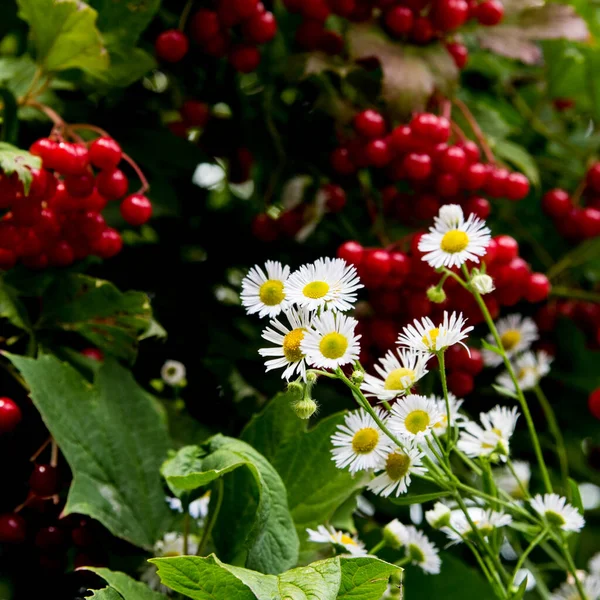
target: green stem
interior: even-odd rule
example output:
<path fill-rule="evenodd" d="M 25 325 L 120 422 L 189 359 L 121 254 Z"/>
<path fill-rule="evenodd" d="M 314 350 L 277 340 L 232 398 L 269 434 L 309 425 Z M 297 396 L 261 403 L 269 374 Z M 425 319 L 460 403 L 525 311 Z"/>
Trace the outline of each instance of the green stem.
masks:
<path fill-rule="evenodd" d="M 383 539 L 375 545 L 369 552 L 369 554 L 374 554 L 385 547 L 386 543 L 384 539 Z"/>
<path fill-rule="evenodd" d="M 561 546 L 564 556 L 567 562 L 568 568 L 575 581 L 575 585 L 577 589 L 580 596 L 580 600 L 588 600 L 587 595 L 586 595 L 581 582 L 577 574 L 577 569 L 572 558 L 570 550 L 565 540 Z"/>
<path fill-rule="evenodd" d="M 190 520 L 190 516 L 186 506 L 186 511 L 183 520 L 183 555 L 188 555 L 189 549 L 189 540 Z"/>
<path fill-rule="evenodd" d="M 475 463 L 475 462 L 456 447 L 454 447 L 453 450 L 465 464 L 473 470 L 476 475 L 481 476 L 482 471 Z"/>
<path fill-rule="evenodd" d="M 481 569 L 489 583 L 494 590 L 495 594 L 500 598 L 505 598 L 505 595 L 502 590 L 502 586 L 499 586 L 497 581 L 491 574 L 490 570 L 477 549 L 470 541 L 465 539 L 465 542 L 475 557 Z"/>
<path fill-rule="evenodd" d="M 526 549 L 521 554 L 514 569 L 512 577 L 512 582 L 514 585 L 514 580 L 517 573 L 522 567 L 529 554 L 542 542 L 548 533 L 547 529 L 543 529 L 532 541 Z"/>
<path fill-rule="evenodd" d="M 518 476 L 514 467 L 514 465 L 509 457 L 507 460 L 507 465 L 509 469 L 516 481 L 525 499 L 529 498 L 529 494 L 528 490 Z"/>
<path fill-rule="evenodd" d="M 518 382 L 511 363 L 507 356 L 497 329 L 486 305 L 478 291 L 471 287 L 471 291 L 480 309 L 496 343 L 497 347 L 500 349 L 505 366 L 514 385 L 527 425 L 547 493 L 553 491 L 550 477 L 543 456 L 538 436 L 535 427 L 527 402 Z M 469 273 L 465 265 L 463 265 L 463 271 L 468 281 L 469 279 Z"/>
<path fill-rule="evenodd" d="M 561 475 L 565 492 L 569 489 L 569 485 L 568 481 L 569 475 L 568 459 L 564 440 L 554 412 L 551 405 L 539 384 L 535 386 L 534 390 L 542 408 L 549 426 L 550 431 L 554 438 L 556 445 L 556 450 L 559 460 Z"/>
<path fill-rule="evenodd" d="M 399 560 L 394 563 L 396 566 L 401 567 L 409 563 L 410 561 L 410 557 L 408 556 L 405 557 Z"/>
<path fill-rule="evenodd" d="M 205 546 L 209 539 L 217 519 L 223 500 L 224 484 L 222 478 L 219 478 L 212 493 L 216 495 L 214 509 L 212 505 L 213 498 L 211 496 L 211 510 L 207 522 L 204 527 L 202 537 L 198 546 L 197 555 L 202 556 Z"/>
<path fill-rule="evenodd" d="M 451 434 L 452 430 L 451 421 L 451 411 L 445 369 L 445 357 L 444 359 L 445 349 L 435 354 L 437 354 L 442 385 L 447 414 L 447 428 L 446 432 L 447 436 L 447 451 L 450 452 L 451 442 Z"/>

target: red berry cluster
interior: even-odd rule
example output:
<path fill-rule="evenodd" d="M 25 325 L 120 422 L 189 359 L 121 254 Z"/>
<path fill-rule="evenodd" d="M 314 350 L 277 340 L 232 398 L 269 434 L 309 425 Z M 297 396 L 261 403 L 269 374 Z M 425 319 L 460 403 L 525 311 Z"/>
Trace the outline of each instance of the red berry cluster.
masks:
<path fill-rule="evenodd" d="M 210 106 L 206 103 L 196 100 L 186 100 L 182 105 L 179 111 L 180 115 L 180 120 L 170 122 L 168 126 L 172 133 L 179 137 L 186 138 L 189 130 L 195 128 L 204 129 L 210 118 Z"/>
<path fill-rule="evenodd" d="M 0 175 L 0 209 L 9 210 L 0 220 L 0 269 L 10 269 L 19 260 L 28 268 L 40 269 L 50 266 L 64 267 L 91 254 L 104 258 L 112 257 L 121 250 L 122 242 L 120 233 L 107 225 L 101 213 L 109 200 L 118 200 L 127 194 L 128 178 L 118 167 L 122 157 L 121 149 L 115 140 L 102 136 L 88 146 L 45 138 L 37 140 L 30 148 L 31 153 L 42 158 L 42 168 L 31 170 L 32 180 L 28 194 L 16 175 Z M 152 207 L 147 197 L 139 193 L 126 196 L 121 202 L 120 209 L 124 220 L 132 225 L 141 225 L 151 217 Z M 92 167 L 100 170 L 96 174 Z"/>
<path fill-rule="evenodd" d="M 445 354 L 445 364 L 447 372 L 447 381 L 450 391 L 460 398 L 470 394 L 474 388 L 474 377 L 481 373 L 484 367 L 483 357 L 481 351 L 475 348 L 469 348 L 469 351 L 461 345 L 457 344 L 448 348 Z"/>
<path fill-rule="evenodd" d="M 566 190 L 558 188 L 549 191 L 542 197 L 542 209 L 554 220 L 557 230 L 566 238 L 575 242 L 600 236 L 600 162 L 596 162 L 588 169 L 581 198 L 585 201 L 585 206 L 579 206 Z"/>
<path fill-rule="evenodd" d="M 529 193 L 529 181 L 523 174 L 509 171 L 493 164 L 480 162 L 480 149 L 474 142 L 465 139 L 450 144 L 451 125 L 448 119 L 429 113 L 416 113 L 408 125 L 399 125 L 390 131 L 382 115 L 376 111 L 368 109 L 356 114 L 353 123 L 354 136 L 332 152 L 330 159 L 332 168 L 340 175 L 351 175 L 361 168 L 369 167 L 384 169 L 388 178 L 395 182 L 408 181 L 414 194 L 399 194 L 394 185 L 383 189 L 383 201 L 388 213 L 396 211 L 401 218 L 409 217 L 428 221 L 438 212 L 440 204 L 459 203 L 467 213 L 474 213 L 485 220 L 490 212 L 490 204 L 483 195 L 493 198 L 506 198 L 514 201 L 523 199 Z"/>
<path fill-rule="evenodd" d="M 355 241 L 347 241 L 339 247 L 337 255 L 355 266 L 369 294 L 368 304 L 357 310 L 364 342 L 362 346 L 362 360 L 369 365 L 373 359 L 372 350 L 378 355 L 394 346 L 399 330 L 414 319 L 427 316 L 435 321 L 442 318 L 444 310 L 463 312 L 472 325 L 482 321 L 481 313 L 473 297 L 452 278 L 447 279 L 444 286 L 446 300 L 439 304 L 432 303 L 427 296 L 427 289 L 439 281 L 440 275 L 423 261 L 417 245 L 422 234 L 416 233 L 406 240 L 409 247 L 407 252 L 394 249 L 365 248 Z M 550 283 L 542 273 L 531 273 L 529 265 L 520 256 L 517 242 L 509 236 L 501 235 L 492 239 L 484 260 L 488 272 L 494 280 L 497 290 L 482 297 L 494 319 L 499 315 L 501 306 L 512 306 L 520 301 L 539 302 L 548 297 L 550 290 Z M 476 351 L 471 359 L 457 356 L 451 367 L 451 389 L 458 395 L 466 395 L 472 388 L 472 377 L 480 371 L 480 356 Z"/>
<path fill-rule="evenodd" d="M 213 9 L 203 8 L 197 11 L 190 19 L 190 36 L 202 49 L 207 54 L 218 58 L 226 56 L 234 69 L 244 74 L 257 69 L 261 58 L 258 46 L 272 40 L 277 31 L 277 22 L 272 12 L 266 10 L 263 4 L 257 0 L 216 0 Z M 189 41 L 186 34 L 178 30 L 168 30 L 159 35 L 155 44 L 156 53 L 159 58 L 168 62 L 180 62 L 189 50 Z"/>

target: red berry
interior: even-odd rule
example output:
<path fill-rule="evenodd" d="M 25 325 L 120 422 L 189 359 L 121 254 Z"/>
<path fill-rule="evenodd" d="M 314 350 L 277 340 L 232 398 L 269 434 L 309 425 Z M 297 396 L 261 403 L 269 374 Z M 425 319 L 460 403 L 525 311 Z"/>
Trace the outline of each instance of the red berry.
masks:
<path fill-rule="evenodd" d="M 248 73 L 256 70 L 260 62 L 260 51 L 254 46 L 243 44 L 239 44 L 232 47 L 229 53 L 228 59 L 233 68 L 237 71 L 243 73 Z"/>
<path fill-rule="evenodd" d="M 80 351 L 80 354 L 92 360 L 99 362 L 103 362 L 104 358 L 103 352 L 97 348 L 90 347 L 84 349 Z"/>
<path fill-rule="evenodd" d="M 95 185 L 95 177 L 90 173 L 84 173 L 79 175 L 67 175 L 64 179 L 64 183 L 67 191 L 71 196 L 78 197 L 83 197 L 88 196 L 93 192 Z"/>
<path fill-rule="evenodd" d="M 51 185 L 51 179 L 56 180 L 48 171 L 42 168 L 43 169 L 31 169 L 32 178 L 28 194 L 26 195 L 30 198 L 37 198 L 42 199 L 47 193 L 47 189 L 48 185 Z"/>
<path fill-rule="evenodd" d="M 584 238 L 592 238 L 600 235 L 600 210 L 590 207 L 586 207 L 579 212 L 577 221 L 578 221 L 580 229 L 580 235 Z"/>
<path fill-rule="evenodd" d="M 99 237 L 93 241 L 92 248 L 94 254 L 102 258 L 111 258 L 120 252 L 122 248 L 122 240 L 120 234 L 114 229 L 110 228 L 106 228 Z"/>
<path fill-rule="evenodd" d="M 425 17 L 418 17 L 415 21 L 413 26 L 412 35 L 412 40 L 416 43 L 421 44 L 425 44 L 432 40 L 434 35 L 434 29 L 432 24 L 429 18 Z"/>
<path fill-rule="evenodd" d="M 31 145 L 29 151 L 33 154 L 42 158 L 45 167 L 52 169 L 53 167 L 48 164 L 54 154 L 58 145 L 57 142 L 48 138 L 40 138 Z"/>
<path fill-rule="evenodd" d="M 278 236 L 278 232 L 276 223 L 270 216 L 263 212 L 255 217 L 252 223 L 252 234 L 261 241 L 266 242 L 274 241 Z"/>
<path fill-rule="evenodd" d="M 388 144 L 385 139 L 373 139 L 368 142 L 365 148 L 365 156 L 370 165 L 381 168 L 387 165 L 392 160 L 392 155 Z"/>
<path fill-rule="evenodd" d="M 433 136 L 433 140 L 439 143 L 446 143 L 449 139 L 451 131 L 451 125 L 449 119 L 443 116 L 439 116 L 441 117 L 437 117 L 437 122 L 434 131 L 432 132 Z"/>
<path fill-rule="evenodd" d="M 355 0 L 329 0 L 328 3 L 333 13 L 340 16 L 348 18 L 352 14 L 356 8 L 356 4 Z"/>
<path fill-rule="evenodd" d="M 7 397 L 0 397 L 0 434 L 11 432 L 15 429 L 22 419 L 22 414 L 20 409 L 16 403 L 11 399 Z"/>
<path fill-rule="evenodd" d="M 108 202 L 107 198 L 103 197 L 95 188 L 90 195 L 84 198 L 80 198 L 81 209 L 86 211 L 101 212 L 106 206 Z"/>
<path fill-rule="evenodd" d="M 336 55 L 341 54 L 344 48 L 344 38 L 338 33 L 334 31 L 326 30 L 322 34 L 318 42 L 318 49 L 329 55 Z"/>
<path fill-rule="evenodd" d="M 489 202 L 486 198 L 474 196 L 469 199 L 465 205 L 465 214 L 467 215 L 471 213 L 475 214 L 478 217 L 483 220 L 487 219 L 491 211 L 491 206 Z"/>
<path fill-rule="evenodd" d="M 67 241 L 61 240 L 47 252 L 48 261 L 51 266 L 62 267 L 70 266 L 74 262 L 75 258 L 73 249 Z"/>
<path fill-rule="evenodd" d="M 497 0 L 486 0 L 479 4 L 476 11 L 476 18 L 482 25 L 491 26 L 497 25 L 502 20 L 504 13 L 504 9 L 502 3 Z"/>
<path fill-rule="evenodd" d="M 314 20 L 304 20 L 299 26 L 296 31 L 295 38 L 297 44 L 307 50 L 316 50 L 320 43 L 321 39 L 325 32 L 324 27 L 322 22 Z"/>
<path fill-rule="evenodd" d="M 432 141 L 436 141 L 438 126 L 438 117 L 431 113 L 417 113 L 412 118 L 409 126 L 413 135 L 417 138 L 426 138 Z"/>
<path fill-rule="evenodd" d="M 467 161 L 469 165 L 476 163 L 480 160 L 480 152 L 479 148 L 476 143 L 470 140 L 466 140 L 460 142 L 456 144 L 458 147 L 462 148 L 465 154 Z"/>
<path fill-rule="evenodd" d="M 473 191 L 481 189 L 485 186 L 488 176 L 488 168 L 483 164 L 477 162 L 467 166 L 461 177 L 463 187 L 467 190 Z"/>
<path fill-rule="evenodd" d="M 63 531 L 58 526 L 50 526 L 39 529 L 35 537 L 35 545 L 40 549 L 47 550 L 62 546 L 65 541 L 65 536 Z"/>
<path fill-rule="evenodd" d="M 333 184 L 325 184 L 321 189 L 324 195 L 327 209 L 331 212 L 335 213 L 341 211 L 344 207 L 346 203 L 346 195 L 344 191 L 340 186 Z"/>
<path fill-rule="evenodd" d="M 76 174 L 84 172 L 88 162 L 88 152 L 86 148 L 65 142 L 60 142 L 55 146 L 53 150 L 49 152 L 45 163 L 45 167 L 55 170 L 63 174 Z"/>
<path fill-rule="evenodd" d="M 303 0 L 301 8 L 301 11 L 304 17 L 308 19 L 312 19 L 324 22 L 330 14 L 330 8 L 325 0 Z"/>
<path fill-rule="evenodd" d="M 344 175 L 350 175 L 356 171 L 356 166 L 351 159 L 349 150 L 344 147 L 338 147 L 330 154 L 330 162 L 333 169 L 338 173 Z"/>
<path fill-rule="evenodd" d="M 528 178 L 524 175 L 520 173 L 511 173 L 506 180 L 505 191 L 505 196 L 511 200 L 521 200 L 527 196 L 529 192 L 530 186 Z"/>
<path fill-rule="evenodd" d="M 567 191 L 557 188 L 549 191 L 542 197 L 542 208 L 548 215 L 554 218 L 562 218 L 568 214 L 572 207 L 571 199 Z"/>
<path fill-rule="evenodd" d="M 496 245 L 496 253 L 495 260 L 501 264 L 506 264 L 518 256 L 519 248 L 517 241 L 513 238 L 507 235 L 501 235 L 494 238 Z"/>
<path fill-rule="evenodd" d="M 402 36 L 411 32 L 414 22 L 414 16 L 412 11 L 408 8 L 404 6 L 394 6 L 385 13 L 385 24 L 391 34 L 398 36 Z"/>
<path fill-rule="evenodd" d="M 449 31 L 458 28 L 467 20 L 469 13 L 469 6 L 466 0 L 437 0 L 434 7 L 433 14 L 433 20 L 436 27 L 442 31 Z"/>
<path fill-rule="evenodd" d="M 242 183 L 250 179 L 254 159 L 252 154 L 246 147 L 237 147 L 230 159 L 228 178 L 231 183 Z"/>
<path fill-rule="evenodd" d="M 202 44 L 206 42 L 218 34 L 220 30 L 220 25 L 217 12 L 205 9 L 199 9 L 192 17 L 190 21 L 190 32 L 192 37 L 197 43 Z"/>
<path fill-rule="evenodd" d="M 180 113 L 185 122 L 189 125 L 196 127 L 204 128 L 209 120 L 210 114 L 210 106 L 206 103 L 194 100 L 187 100 L 181 105 Z"/>
<path fill-rule="evenodd" d="M 273 39 L 277 30 L 277 24 L 273 13 L 266 11 L 265 12 L 256 14 L 245 22 L 242 27 L 242 31 L 247 40 L 252 43 L 259 44 L 263 44 Z"/>
<path fill-rule="evenodd" d="M 16 254 L 12 251 L 4 248 L 0 248 L 0 270 L 8 270 L 15 266 L 17 258 Z"/>
<path fill-rule="evenodd" d="M 208 40 L 204 45 L 204 51 L 209 55 L 218 58 L 226 57 L 230 44 L 230 35 L 228 31 L 220 31 L 219 33 Z"/>
<path fill-rule="evenodd" d="M 120 209 L 121 214 L 124 220 L 130 225 L 139 226 L 147 222 L 150 218 L 152 214 L 152 205 L 149 199 L 142 194 L 133 194 L 128 196 L 121 202 Z"/>
<path fill-rule="evenodd" d="M 438 158 L 436 163 L 442 171 L 457 175 L 461 173 L 467 164 L 467 161 L 465 153 L 463 149 L 457 146 L 449 146 Z"/>
<path fill-rule="evenodd" d="M 26 538 L 26 522 L 24 518 L 18 514 L 14 513 L 9 513 L 0 515 L 0 543 L 12 543 L 17 544 L 25 542 Z"/>
<path fill-rule="evenodd" d="M 406 254 L 398 251 L 394 251 L 389 253 L 390 258 L 391 262 L 391 276 L 398 280 L 402 280 L 409 274 L 410 270 L 410 263 L 409 259 Z"/>
<path fill-rule="evenodd" d="M 509 173 L 506 169 L 500 168 L 493 168 L 487 177 L 485 185 L 485 192 L 494 198 L 499 198 L 506 195 L 508 177 Z"/>
<path fill-rule="evenodd" d="M 122 151 L 120 146 L 113 138 L 107 137 L 100 137 L 93 141 L 89 148 L 89 161 L 95 166 L 101 169 L 112 169 L 116 167 L 122 158 Z"/>
<path fill-rule="evenodd" d="M 430 174 L 432 169 L 431 158 L 428 154 L 409 153 L 403 160 L 403 167 L 408 178 L 417 180 L 426 179 Z"/>
<path fill-rule="evenodd" d="M 54 495 L 58 490 L 58 471 L 56 467 L 46 464 L 36 464 L 32 473 L 29 479 L 29 487 L 33 493 L 40 497 L 48 497 Z"/>
<path fill-rule="evenodd" d="M 417 197 L 414 207 L 414 217 L 420 220 L 431 221 L 438 213 L 440 205 L 438 198 L 431 194 L 425 194 Z"/>
<path fill-rule="evenodd" d="M 125 174 L 119 169 L 114 168 L 103 170 L 96 176 L 96 184 L 100 194 L 109 200 L 115 200 L 123 196 L 127 193 L 128 185 L 128 180 Z"/>
<path fill-rule="evenodd" d="M 344 259 L 348 263 L 358 267 L 361 263 L 364 255 L 364 248 L 357 241 L 347 241 L 338 248 L 337 257 Z"/>
<path fill-rule="evenodd" d="M 591 392 L 588 398 L 588 405 L 590 412 L 595 418 L 600 420 L 600 387 Z"/>
<path fill-rule="evenodd" d="M 392 261 L 389 253 L 385 250 L 380 249 L 367 252 L 361 264 L 362 269 L 375 278 L 379 279 L 383 279 L 390 273 L 392 266 Z"/>
<path fill-rule="evenodd" d="M 443 173 L 438 175 L 435 182 L 435 189 L 439 195 L 445 198 L 451 198 L 457 195 L 460 190 L 460 182 L 457 176 L 451 173 Z"/>
<path fill-rule="evenodd" d="M 459 398 L 463 397 L 471 393 L 474 388 L 474 382 L 472 374 L 462 371 L 455 371 L 448 374 L 447 381 L 449 390 Z"/>
<path fill-rule="evenodd" d="M 357 114 L 354 118 L 353 124 L 355 129 L 358 134 L 366 138 L 378 138 L 383 136 L 386 132 L 386 124 L 382 115 L 374 110 L 368 109 Z"/>
<path fill-rule="evenodd" d="M 547 277 L 541 273 L 534 273 L 530 275 L 525 292 L 525 297 L 528 301 L 533 303 L 542 301 L 549 297 L 551 285 Z"/>
<path fill-rule="evenodd" d="M 188 51 L 189 47 L 189 42 L 187 36 L 182 32 L 175 29 L 165 31 L 158 36 L 155 42 L 155 51 L 158 58 L 165 61 L 173 63 L 181 61 Z"/>
<path fill-rule="evenodd" d="M 463 367 L 464 371 L 471 375 L 475 376 L 482 372 L 484 367 L 484 363 L 482 353 L 478 349 L 474 348 L 470 348 L 470 356 Z"/>
<path fill-rule="evenodd" d="M 524 260 L 517 256 L 507 263 L 498 268 L 496 279 L 496 283 L 498 287 L 511 286 L 526 286 L 529 280 L 530 272 L 529 264 Z"/>
<path fill-rule="evenodd" d="M 446 45 L 446 49 L 453 59 L 455 63 L 457 68 L 461 70 L 465 67 L 468 61 L 468 51 L 465 45 L 455 42 L 447 42 Z"/>

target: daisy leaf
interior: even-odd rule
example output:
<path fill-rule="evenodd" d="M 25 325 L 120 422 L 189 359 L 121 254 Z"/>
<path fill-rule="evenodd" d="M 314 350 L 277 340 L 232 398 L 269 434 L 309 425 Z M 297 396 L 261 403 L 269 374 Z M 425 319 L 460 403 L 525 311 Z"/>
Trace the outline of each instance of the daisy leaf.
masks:
<path fill-rule="evenodd" d="M 98 595 L 102 592 L 106 593 L 106 600 L 118 599 L 127 600 L 166 600 L 166 596 L 160 593 L 153 591 L 143 583 L 135 580 L 124 573 L 104 568 L 88 567 L 83 568 L 94 573 L 106 581 L 109 585 L 109 587 L 96 591 L 92 598 L 101 598 L 104 600 L 105 597 Z"/>
<path fill-rule="evenodd" d="M 492 384 L 492 386 L 496 392 L 497 392 L 501 395 L 517 400 L 518 400 L 518 397 L 516 393 L 500 385 L 494 384 Z"/>

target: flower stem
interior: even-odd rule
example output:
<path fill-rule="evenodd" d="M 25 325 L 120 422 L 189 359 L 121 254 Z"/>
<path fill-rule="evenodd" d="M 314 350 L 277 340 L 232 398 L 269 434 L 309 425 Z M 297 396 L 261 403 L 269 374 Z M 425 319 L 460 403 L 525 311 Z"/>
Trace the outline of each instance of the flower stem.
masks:
<path fill-rule="evenodd" d="M 518 476 L 518 475 L 510 458 L 507 458 L 507 465 L 510 471 L 517 482 L 518 485 L 524 498 L 529 498 L 529 493 L 526 487 Z"/>
<path fill-rule="evenodd" d="M 224 487 L 223 479 L 219 478 L 217 481 L 215 493 L 216 497 L 216 503 L 213 509 L 212 505 L 208 521 L 204 527 L 202 537 L 198 546 L 197 553 L 198 556 L 202 556 L 206 544 L 211 534 L 217 519 L 223 501 Z M 212 504 L 212 495 L 211 497 L 211 506 Z"/>
<path fill-rule="evenodd" d="M 188 542 L 189 542 L 190 517 L 189 512 L 186 507 L 186 511 L 183 520 L 183 555 L 188 555 L 189 550 L 189 546 Z"/>
<path fill-rule="evenodd" d="M 451 435 L 452 429 L 451 412 L 445 368 L 445 349 L 444 349 L 437 353 L 439 368 L 447 414 L 447 426 L 446 430 L 447 438 L 447 450 L 449 453 L 451 446 Z"/>
<path fill-rule="evenodd" d="M 580 600 L 589 600 L 583 588 L 582 583 L 577 574 L 577 569 L 575 565 L 567 542 L 563 540 L 561 547 L 564 556 L 567 562 L 568 568 L 575 581 L 575 585 L 577 589 L 580 596 Z"/>
<path fill-rule="evenodd" d="M 514 585 L 514 580 L 518 572 L 522 567 L 529 554 L 542 542 L 548 533 L 548 531 L 545 527 L 532 541 L 528 547 L 522 552 L 514 569 L 512 577 L 512 582 Z"/>
<path fill-rule="evenodd" d="M 374 554 L 385 547 L 386 544 L 384 539 L 383 541 L 383 539 L 375 545 L 369 552 L 369 554 Z"/>

